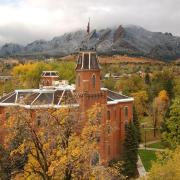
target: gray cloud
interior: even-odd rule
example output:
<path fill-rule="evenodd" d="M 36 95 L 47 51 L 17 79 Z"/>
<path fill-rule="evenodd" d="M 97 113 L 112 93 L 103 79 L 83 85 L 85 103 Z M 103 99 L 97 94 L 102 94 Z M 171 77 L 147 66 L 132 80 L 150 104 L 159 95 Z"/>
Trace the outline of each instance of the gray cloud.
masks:
<path fill-rule="evenodd" d="M 104 28 L 113 26 L 117 26 L 121 24 L 133 24 L 141 26 L 152 31 L 172 32 L 175 35 L 180 35 L 180 7 L 180 1 L 178 0 L 129 0 L 90 0 L 50 0 L 15 0 L 18 2 L 11 4 L 11 3 L 0 5 L 0 8 L 5 8 L 4 12 L 10 13 L 7 18 L 7 22 L 2 23 L 1 16 L 3 12 L 0 11 L 0 42 L 16 42 L 24 44 L 32 41 L 36 39 L 49 39 L 67 32 L 74 31 L 74 30 L 86 28 L 88 17 L 91 17 L 92 28 Z"/>

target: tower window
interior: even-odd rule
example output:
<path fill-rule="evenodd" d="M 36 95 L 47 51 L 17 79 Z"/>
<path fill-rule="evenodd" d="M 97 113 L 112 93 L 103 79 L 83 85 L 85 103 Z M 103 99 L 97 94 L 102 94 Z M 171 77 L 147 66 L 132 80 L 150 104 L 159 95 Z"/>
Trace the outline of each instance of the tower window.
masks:
<path fill-rule="evenodd" d="M 93 74 L 92 79 L 93 88 L 95 88 L 96 84 L 96 76 L 94 75 Z"/>
<path fill-rule="evenodd" d="M 78 61 L 79 66 L 81 63 L 82 65 L 82 55 L 80 55 Z"/>
<path fill-rule="evenodd" d="M 89 54 L 84 54 L 84 64 L 83 65 L 84 69 L 89 69 Z"/>
<path fill-rule="evenodd" d="M 91 65 L 90 63 L 91 69 L 95 69 L 100 68 L 98 66 L 97 57 L 96 59 L 96 54 L 91 54 Z"/>

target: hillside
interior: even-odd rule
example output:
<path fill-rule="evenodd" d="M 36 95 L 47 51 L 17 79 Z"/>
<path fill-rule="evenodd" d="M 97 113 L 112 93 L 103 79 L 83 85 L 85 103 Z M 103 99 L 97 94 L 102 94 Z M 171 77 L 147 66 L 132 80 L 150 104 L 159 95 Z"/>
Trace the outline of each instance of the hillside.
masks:
<path fill-rule="evenodd" d="M 154 59 L 143 57 L 132 57 L 125 55 L 115 55 L 111 56 L 101 55 L 98 57 L 98 61 L 102 64 L 108 64 L 125 63 L 134 63 L 151 64 L 165 64 L 163 63 L 165 62 L 161 61 Z M 67 55 L 69 56 L 65 56 L 61 58 L 62 60 L 71 61 L 76 61 L 77 59 L 77 55 Z"/>
<path fill-rule="evenodd" d="M 13 43 L 3 45 L 0 51 L 0 56 L 60 56 L 64 56 L 75 53 L 84 45 L 88 45 L 90 47 L 96 47 L 98 54 L 103 55 L 123 55 L 125 54 L 130 56 L 141 57 L 141 56 L 165 60 L 171 60 L 180 58 L 180 37 L 174 36 L 170 33 L 152 32 L 138 26 L 130 25 L 132 26 L 120 26 L 117 28 L 109 28 L 98 30 L 93 30 L 88 38 L 85 31 L 78 31 L 70 33 L 66 33 L 63 35 L 58 37 L 54 37 L 51 41 L 39 40 L 35 41 L 25 46 L 22 46 L 18 44 L 11 44 Z"/>

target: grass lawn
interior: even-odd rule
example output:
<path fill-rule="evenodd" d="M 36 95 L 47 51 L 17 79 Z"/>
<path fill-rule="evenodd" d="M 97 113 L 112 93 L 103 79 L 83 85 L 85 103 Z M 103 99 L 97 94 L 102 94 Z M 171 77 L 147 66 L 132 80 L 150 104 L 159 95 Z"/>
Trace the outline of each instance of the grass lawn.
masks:
<path fill-rule="evenodd" d="M 140 150 L 138 151 L 142 162 L 144 166 L 146 171 L 149 171 L 151 167 L 152 164 L 153 163 L 151 162 L 156 160 L 156 153 L 155 155 L 156 151 L 146 150 Z"/>
<path fill-rule="evenodd" d="M 147 147 L 151 148 L 164 149 L 167 147 L 161 142 L 156 142 L 158 143 L 155 143 L 147 145 Z"/>

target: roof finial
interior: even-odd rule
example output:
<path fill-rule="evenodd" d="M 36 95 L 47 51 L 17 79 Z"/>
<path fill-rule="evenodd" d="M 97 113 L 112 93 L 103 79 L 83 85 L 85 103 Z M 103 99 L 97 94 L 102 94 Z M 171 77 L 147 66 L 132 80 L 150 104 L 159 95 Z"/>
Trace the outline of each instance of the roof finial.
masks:
<path fill-rule="evenodd" d="M 89 19 L 87 28 L 87 32 L 89 35 L 90 31 L 90 17 Z"/>

